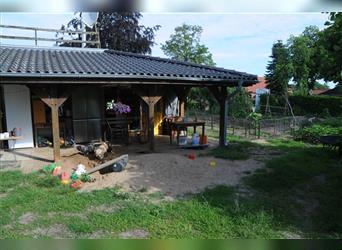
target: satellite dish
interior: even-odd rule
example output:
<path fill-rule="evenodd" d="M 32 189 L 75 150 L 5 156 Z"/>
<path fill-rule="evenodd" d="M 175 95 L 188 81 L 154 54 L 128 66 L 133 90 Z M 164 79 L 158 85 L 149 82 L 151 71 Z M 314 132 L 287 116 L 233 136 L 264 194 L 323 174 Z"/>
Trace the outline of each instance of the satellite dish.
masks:
<path fill-rule="evenodd" d="M 82 21 L 85 25 L 89 27 L 94 27 L 92 26 L 96 23 L 98 16 L 98 12 L 83 12 L 82 15 Z"/>

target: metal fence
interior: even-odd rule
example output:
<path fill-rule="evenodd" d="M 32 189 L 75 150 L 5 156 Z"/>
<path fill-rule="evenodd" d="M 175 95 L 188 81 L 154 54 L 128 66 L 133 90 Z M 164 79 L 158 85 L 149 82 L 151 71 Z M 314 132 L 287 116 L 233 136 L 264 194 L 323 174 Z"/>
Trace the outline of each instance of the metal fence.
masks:
<path fill-rule="evenodd" d="M 240 118 L 228 117 L 228 134 L 240 136 L 248 138 L 262 138 L 283 136 L 288 135 L 299 128 L 301 124 L 305 119 L 304 117 L 300 116 L 293 117 L 291 116 L 283 116 L 285 117 L 267 118 L 262 118 L 258 123 L 252 120 L 247 118 Z M 219 130 L 219 115 L 215 114 L 206 113 L 193 111 L 187 113 L 187 117 L 192 120 L 202 121 L 206 121 L 206 133 L 210 135 L 215 135 Z"/>

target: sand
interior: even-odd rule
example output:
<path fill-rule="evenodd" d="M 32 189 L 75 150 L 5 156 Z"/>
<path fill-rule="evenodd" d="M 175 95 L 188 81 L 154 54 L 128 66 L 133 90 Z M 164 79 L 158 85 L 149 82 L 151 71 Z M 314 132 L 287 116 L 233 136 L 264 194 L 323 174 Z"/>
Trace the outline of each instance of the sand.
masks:
<path fill-rule="evenodd" d="M 154 153 L 148 153 L 148 145 L 143 145 L 139 144 L 115 148 L 109 158 L 114 158 L 127 153 L 129 156 L 129 162 L 125 170 L 121 172 L 102 175 L 98 172 L 91 175 L 97 179 L 92 183 L 85 183 L 80 191 L 84 192 L 117 186 L 121 187 L 124 191 L 131 191 L 136 192 L 143 191 L 149 193 L 156 192 L 160 192 L 167 197 L 174 198 L 190 193 L 200 192 L 209 187 L 220 185 L 237 185 L 246 174 L 254 172 L 257 168 L 262 168 L 265 164 L 259 159 L 252 155 L 250 160 L 237 161 L 225 160 L 207 156 L 200 156 L 217 145 L 217 141 L 211 142 L 210 147 L 205 150 L 186 150 L 177 148 L 175 145 L 169 145 L 168 140 L 168 137 L 160 138 L 161 142 Z M 21 167 L 17 168 L 26 173 L 39 170 L 43 166 L 52 162 L 52 149 L 44 148 L 37 149 L 17 150 L 16 152 L 17 158 L 20 158 Z M 78 154 L 76 150 L 72 149 L 66 149 L 62 151 L 62 171 L 69 173 L 80 163 L 85 164 L 87 171 L 100 163 L 98 161 L 90 160 L 85 156 Z M 192 151 L 196 156 L 194 160 L 188 159 L 187 155 Z M 210 165 L 211 161 L 216 163 L 215 168 Z M 6 157 L 9 158 L 13 157 L 13 154 Z"/>
<path fill-rule="evenodd" d="M 119 173 L 112 173 L 104 175 L 97 173 L 91 175 L 97 179 L 94 183 L 86 183 L 81 191 L 88 191 L 110 187 L 119 186 L 126 191 L 135 191 L 146 190 L 146 192 L 162 192 L 165 196 L 174 198 L 189 193 L 194 193 L 202 191 L 206 188 L 219 185 L 236 185 L 240 183 L 242 177 L 246 175 L 246 172 L 252 172 L 264 165 L 260 162 L 252 159 L 243 161 L 234 161 L 219 159 L 209 157 L 197 156 L 194 160 L 188 159 L 187 155 L 164 153 L 151 153 L 149 154 L 131 155 L 126 169 Z M 217 166 L 213 167 L 210 164 L 211 161 L 215 161 Z"/>

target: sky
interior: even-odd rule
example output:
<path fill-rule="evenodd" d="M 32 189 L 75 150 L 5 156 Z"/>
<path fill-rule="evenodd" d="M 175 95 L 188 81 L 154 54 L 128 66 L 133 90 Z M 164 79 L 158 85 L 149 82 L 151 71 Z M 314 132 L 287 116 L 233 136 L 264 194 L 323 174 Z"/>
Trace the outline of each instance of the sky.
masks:
<path fill-rule="evenodd" d="M 278 40 L 282 40 L 286 41 L 291 35 L 297 35 L 301 33 L 307 25 L 315 25 L 322 29 L 324 28 L 324 23 L 328 18 L 328 14 L 324 13 L 290 13 L 286 14 L 282 13 L 277 14 L 263 13 L 167 13 L 161 14 L 143 13 L 140 24 L 148 26 L 161 25 L 161 28 L 157 31 L 155 39 L 156 44 L 152 49 L 152 56 L 166 57 L 160 49 L 161 44 L 168 40 L 175 28 L 183 23 L 202 26 L 203 30 L 201 38 L 201 42 L 208 47 L 213 56 L 214 61 L 218 67 L 237 70 L 254 74 L 261 76 L 265 74 L 266 67 L 271 52 L 272 44 Z M 0 13 L 0 23 L 7 25 L 17 25 L 59 29 L 62 24 L 67 24 L 68 21 L 73 18 L 74 13 L 64 13 L 56 14 L 49 13 L 45 14 L 39 13 Z M 28 45 L 34 45 L 32 41 L 27 41 L 7 40 L 3 39 L 1 42 L 5 44 Z M 33 31 L 17 31 L 16 35 L 27 36 L 34 36 Z M 14 30 L 4 29 L 0 29 L 0 34 L 6 34 L 13 33 Z M 42 33 L 38 36 L 52 38 L 54 33 Z M 52 46 L 52 43 L 46 42 L 39 42 L 38 45 L 43 46 Z"/>

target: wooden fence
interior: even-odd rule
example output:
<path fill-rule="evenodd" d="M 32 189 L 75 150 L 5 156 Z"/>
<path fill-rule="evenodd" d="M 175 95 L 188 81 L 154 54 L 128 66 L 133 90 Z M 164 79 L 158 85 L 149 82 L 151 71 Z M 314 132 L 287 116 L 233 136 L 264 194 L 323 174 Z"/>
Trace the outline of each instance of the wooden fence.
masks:
<path fill-rule="evenodd" d="M 100 48 L 100 42 L 99 33 L 96 31 L 90 31 L 70 30 L 52 29 L 33 27 L 18 26 L 10 25 L 4 25 L 0 24 L 1 34 L 0 33 L 0 38 L 4 39 L 25 40 L 30 40 L 35 41 L 35 45 L 37 46 L 38 45 L 38 41 L 50 41 L 58 43 L 68 43 L 89 44 L 94 45 L 98 48 Z M 60 34 L 65 35 L 77 34 L 82 35 L 87 35 L 94 36 L 96 41 L 84 40 L 67 39 L 61 38 L 48 38 L 40 37 L 38 36 L 38 32 L 51 32 Z M 23 36 L 7 35 L 3 35 L 4 31 L 4 29 L 15 30 L 30 30 L 35 33 L 34 34 L 33 36 Z M 8 33 L 13 33 L 13 31 L 12 31 Z"/>

